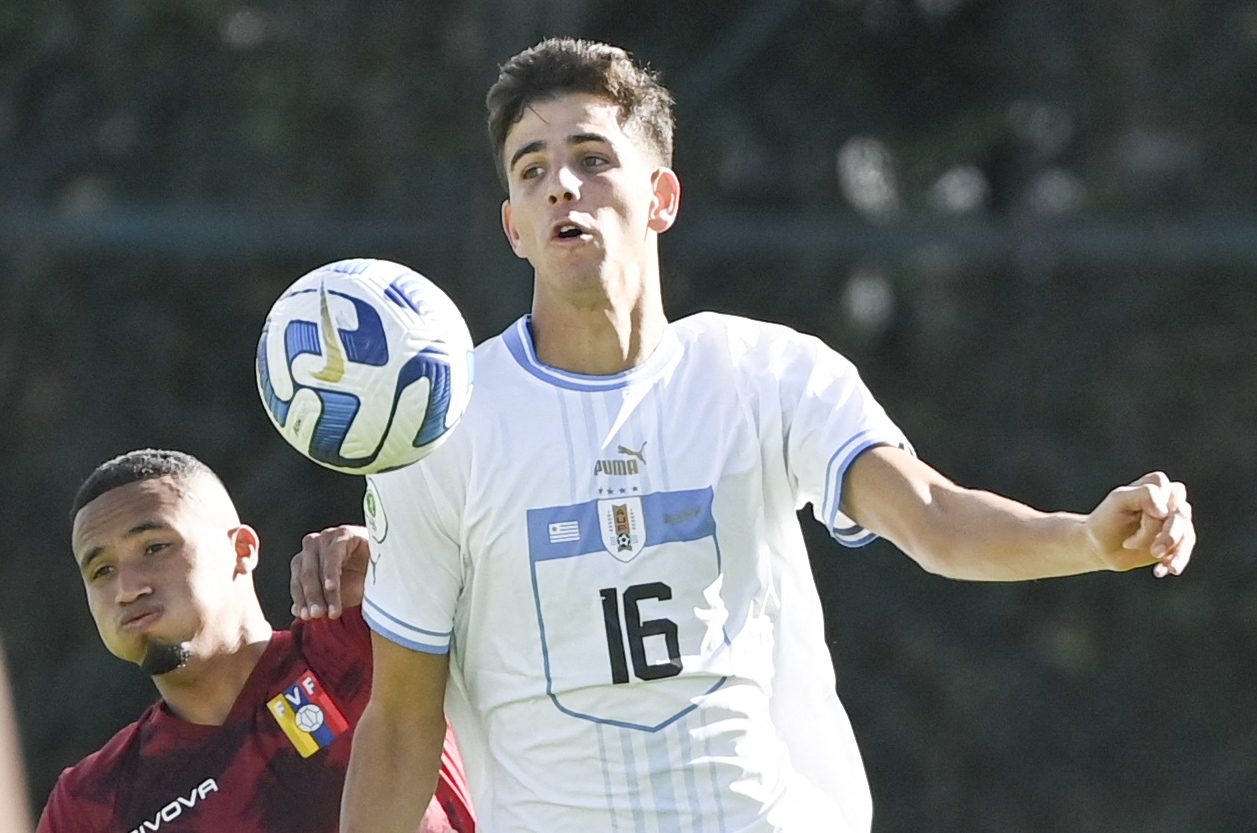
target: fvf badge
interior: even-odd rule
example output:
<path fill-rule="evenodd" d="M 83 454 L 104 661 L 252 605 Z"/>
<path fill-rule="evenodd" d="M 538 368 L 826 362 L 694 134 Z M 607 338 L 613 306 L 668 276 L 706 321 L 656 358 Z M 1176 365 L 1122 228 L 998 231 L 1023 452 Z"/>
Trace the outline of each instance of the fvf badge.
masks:
<path fill-rule="evenodd" d="M 645 521 L 640 497 L 627 497 L 615 499 L 598 501 L 598 509 L 603 543 L 607 551 L 614 557 L 623 562 L 628 562 L 641 552 L 646 538 Z"/>
<path fill-rule="evenodd" d="M 307 670 L 297 681 L 267 703 L 269 710 L 302 757 L 309 757 L 322 748 L 327 746 L 340 734 L 348 728 L 348 724 L 335 704 L 312 673 Z"/>

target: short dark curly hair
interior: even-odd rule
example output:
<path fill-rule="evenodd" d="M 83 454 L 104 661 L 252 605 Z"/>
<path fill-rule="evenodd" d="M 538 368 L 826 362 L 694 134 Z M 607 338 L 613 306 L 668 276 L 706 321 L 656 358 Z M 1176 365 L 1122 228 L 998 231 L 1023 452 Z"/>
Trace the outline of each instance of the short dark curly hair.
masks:
<path fill-rule="evenodd" d="M 87 504 L 109 491 L 135 482 L 169 476 L 180 480 L 200 476 L 209 476 L 221 483 L 220 478 L 210 467 L 192 455 L 180 451 L 146 448 L 129 452 L 102 463 L 86 478 L 75 494 L 70 514 L 72 519 Z"/>
<path fill-rule="evenodd" d="M 507 134 L 532 102 L 553 98 L 566 93 L 587 93 L 604 97 L 618 106 L 620 124 L 627 131 L 635 131 L 660 164 L 671 165 L 675 124 L 672 95 L 661 83 L 657 74 L 635 62 L 625 50 L 605 44 L 569 38 L 549 38 L 516 55 L 501 66 L 498 78 L 487 93 L 488 129 L 498 175 L 504 187 L 509 186 L 503 156 Z"/>

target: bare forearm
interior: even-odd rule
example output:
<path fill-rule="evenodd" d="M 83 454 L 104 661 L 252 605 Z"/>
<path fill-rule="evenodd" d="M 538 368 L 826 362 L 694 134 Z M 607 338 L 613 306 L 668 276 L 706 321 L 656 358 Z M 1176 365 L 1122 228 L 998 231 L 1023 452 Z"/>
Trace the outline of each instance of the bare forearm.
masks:
<path fill-rule="evenodd" d="M 400 724 L 379 708 L 369 703 L 356 729 L 342 803 L 340 828 L 343 833 L 414 833 L 437 785 L 445 727 L 443 716 L 427 720 L 413 719 Z"/>
<path fill-rule="evenodd" d="M 891 531 L 890 538 L 928 571 L 960 580 L 1013 581 L 1078 574 L 1109 568 L 1096 552 L 1088 535 L 1085 515 L 1062 512 L 1045 513 L 994 494 L 949 485 L 932 487 L 930 499 L 924 510 L 930 520 L 911 529 Z"/>
<path fill-rule="evenodd" d="M 843 508 L 865 527 L 891 541 L 930 572 L 954 578 L 973 580 L 1012 581 L 1074 574 L 1107 568 L 1088 534 L 1086 516 L 1060 512 L 1046 513 L 992 493 L 962 488 L 899 449 L 874 448 L 858 457 L 847 474 Z"/>
<path fill-rule="evenodd" d="M 989 492 L 962 488 L 901 449 L 881 445 L 865 451 L 852 462 L 844 480 L 842 511 L 866 528 L 890 540 L 929 571 L 949 577 L 974 580 L 1008 581 L 1053 577 L 1102 570 L 1124 571 L 1153 564 L 1157 576 L 1180 574 L 1190 559 L 1196 536 L 1184 485 L 1154 471 L 1127 485 L 1112 489 L 1088 515 L 1041 511 Z"/>

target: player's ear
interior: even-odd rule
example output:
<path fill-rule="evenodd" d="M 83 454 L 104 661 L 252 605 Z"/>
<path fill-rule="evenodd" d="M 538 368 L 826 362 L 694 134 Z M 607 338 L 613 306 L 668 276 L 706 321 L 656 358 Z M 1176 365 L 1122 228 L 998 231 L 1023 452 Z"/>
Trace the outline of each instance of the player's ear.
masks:
<path fill-rule="evenodd" d="M 670 167 L 659 167 L 652 176 L 652 188 L 653 194 L 648 227 L 658 233 L 666 232 L 675 221 L 679 207 L 680 195 L 680 180 Z"/>
<path fill-rule="evenodd" d="M 520 242 L 520 235 L 512 222 L 511 211 L 512 206 L 509 199 L 503 201 L 501 212 L 503 229 L 514 253 L 520 258 L 526 258 L 526 254 L 521 251 Z"/>
<path fill-rule="evenodd" d="M 249 575 L 257 567 L 260 549 L 260 539 L 257 533 L 252 527 L 243 524 L 229 531 L 234 547 L 236 556 L 235 571 L 236 575 Z"/>

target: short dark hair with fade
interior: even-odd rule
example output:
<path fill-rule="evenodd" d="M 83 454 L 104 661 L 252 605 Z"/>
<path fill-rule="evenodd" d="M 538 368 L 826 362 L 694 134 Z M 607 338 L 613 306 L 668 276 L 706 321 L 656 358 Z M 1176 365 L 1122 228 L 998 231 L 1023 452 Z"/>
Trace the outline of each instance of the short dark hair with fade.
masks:
<path fill-rule="evenodd" d="M 147 448 L 132 451 L 102 463 L 86 479 L 77 491 L 72 504 L 71 519 L 87 504 L 109 491 L 136 482 L 169 476 L 178 479 L 189 479 L 196 476 L 209 476 L 221 482 L 216 473 L 208 466 L 192 455 L 179 451 Z"/>
<path fill-rule="evenodd" d="M 625 50 L 605 44 L 569 38 L 550 38 L 516 55 L 500 67 L 498 79 L 487 93 L 488 131 L 494 154 L 496 170 L 504 187 L 509 187 L 503 157 L 506 136 L 531 103 L 569 93 L 588 93 L 606 98 L 618 107 L 620 124 L 627 131 L 635 131 L 662 165 L 671 165 L 674 127 L 673 96 L 661 83 L 657 74 L 635 62 Z"/>

